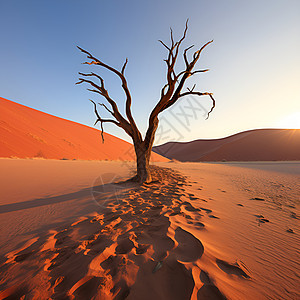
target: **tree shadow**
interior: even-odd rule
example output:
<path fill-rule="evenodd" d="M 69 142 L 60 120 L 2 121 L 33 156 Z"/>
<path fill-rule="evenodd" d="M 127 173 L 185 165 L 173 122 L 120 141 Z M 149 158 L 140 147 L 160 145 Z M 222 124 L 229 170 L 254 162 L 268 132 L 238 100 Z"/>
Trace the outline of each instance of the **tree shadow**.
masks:
<path fill-rule="evenodd" d="M 55 204 L 72 200 L 78 200 L 89 195 L 90 191 L 90 188 L 87 188 L 74 192 L 61 195 L 44 198 L 40 198 L 21 202 L 2 205 L 0 207 L 0 214 L 5 213 L 18 211 L 26 209 L 34 208 L 48 205 Z"/>
<path fill-rule="evenodd" d="M 119 182 L 103 184 L 86 188 L 73 192 L 55 196 L 41 198 L 15 203 L 0 205 L 0 214 L 12 212 L 44 206 L 56 204 L 68 201 L 81 200 L 87 197 L 96 197 L 92 194 L 97 194 L 98 201 L 104 201 L 107 199 L 115 199 L 120 192 L 124 192 L 137 187 L 136 184 L 124 181 Z"/>
<path fill-rule="evenodd" d="M 185 200 L 189 195 L 183 187 L 188 185 L 186 178 L 166 168 L 157 168 L 152 169 L 156 183 L 142 185 L 120 182 L 93 186 L 95 197 L 89 188 L 64 195 L 20 203 L 5 209 L 13 211 L 72 200 L 81 199 L 89 195 L 99 206 L 97 210 L 95 205 L 91 215 L 81 214 L 81 218 L 75 219 L 76 215 L 83 212 L 70 208 L 71 214 L 66 218 L 72 222 L 67 223 L 64 215 L 64 223 L 59 228 L 54 224 L 46 224 L 40 228 L 33 243 L 24 247 L 24 245 L 10 253 L 10 259 L 2 261 L 0 265 L 0 270 L 7 279 L 3 281 L 2 289 L 7 289 L 11 298 L 18 296 L 17 292 L 9 290 L 11 282 L 10 275 L 14 270 L 18 271 L 18 286 L 24 288 L 28 297 L 32 297 L 38 288 L 27 284 L 27 277 L 32 278 L 32 282 L 47 270 L 47 281 L 51 287 L 48 291 L 54 299 L 66 299 L 68 295 L 80 298 L 88 290 L 91 298 L 96 295 L 103 299 L 106 291 L 116 299 L 139 299 L 137 295 L 139 287 L 145 290 L 146 299 L 155 299 L 157 291 L 167 289 L 167 293 L 161 292 L 160 296 L 167 296 L 167 298 L 189 299 L 193 290 L 194 282 L 192 274 L 185 266 L 185 262 L 191 263 L 200 259 L 204 250 L 202 243 L 195 236 L 174 223 L 171 218 L 173 216 L 195 222 L 201 218 L 200 209 L 195 208 Z M 172 225 L 177 227 L 172 235 Z M 157 289 L 156 286 L 164 286 L 164 289 Z M 175 289 L 173 283 L 179 282 Z"/>

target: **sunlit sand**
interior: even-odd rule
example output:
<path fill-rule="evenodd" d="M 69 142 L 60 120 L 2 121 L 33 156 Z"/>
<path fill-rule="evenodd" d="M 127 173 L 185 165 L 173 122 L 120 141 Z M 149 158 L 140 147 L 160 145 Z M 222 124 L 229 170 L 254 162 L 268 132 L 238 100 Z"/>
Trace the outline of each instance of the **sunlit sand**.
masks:
<path fill-rule="evenodd" d="M 62 299 L 66 297 L 74 299 L 193 299 L 297 299 L 300 295 L 297 289 L 299 277 L 299 162 L 281 164 L 279 173 L 278 167 L 256 168 L 253 164 L 159 163 L 157 167 L 153 167 L 154 177 L 158 182 L 140 186 L 128 183 L 114 185 L 118 190 L 111 189 L 112 181 L 98 185 L 102 178 L 109 180 L 108 174 L 117 174 L 119 181 L 129 178 L 134 167 L 134 163 L 110 162 L 0 159 L 1 169 L 9 174 L 1 178 L 0 226 L 1 230 L 1 289 L 0 298 L 11 297 L 15 299 L 25 297 L 40 299 Z"/>

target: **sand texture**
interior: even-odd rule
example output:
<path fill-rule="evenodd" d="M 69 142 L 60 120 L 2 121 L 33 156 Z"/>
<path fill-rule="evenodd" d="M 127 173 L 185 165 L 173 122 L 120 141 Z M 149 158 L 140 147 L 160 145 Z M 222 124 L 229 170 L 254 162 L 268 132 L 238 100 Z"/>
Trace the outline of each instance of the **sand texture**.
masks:
<path fill-rule="evenodd" d="M 126 182 L 114 184 L 112 174 L 118 174 L 118 181 L 128 178 L 134 165 L 115 163 L 109 167 L 110 162 L 98 163 L 100 177 L 88 184 L 92 176 L 85 172 L 76 179 L 72 178 L 76 164 L 81 163 L 81 168 L 97 173 L 93 162 L 57 161 L 55 169 L 64 174 L 64 190 L 55 189 L 56 181 L 40 190 L 38 199 L 32 199 L 28 190 L 26 201 L 20 202 L 17 195 L 0 205 L 0 213 L 2 225 L 1 246 L 8 242 L 7 235 L 10 229 L 10 246 L 1 247 L 0 270 L 0 299 L 199 299 L 299 299 L 299 245 L 299 164 L 282 164 L 279 172 L 277 167 L 252 165 L 161 163 L 152 167 L 155 181 L 151 184 L 139 186 Z M 28 166 L 23 160 L 14 160 L 23 164 L 19 171 L 25 171 Z M 12 164 L 12 160 L 0 160 L 1 166 Z M 20 218 L 25 229 L 13 225 Z M 48 190 L 59 196 L 41 196 Z M 41 164 L 42 161 L 31 160 L 31 164 Z M 31 181 L 33 174 L 23 180 Z M 16 180 L 15 188 L 22 186 Z M 41 212 L 46 217 L 39 219 Z"/>

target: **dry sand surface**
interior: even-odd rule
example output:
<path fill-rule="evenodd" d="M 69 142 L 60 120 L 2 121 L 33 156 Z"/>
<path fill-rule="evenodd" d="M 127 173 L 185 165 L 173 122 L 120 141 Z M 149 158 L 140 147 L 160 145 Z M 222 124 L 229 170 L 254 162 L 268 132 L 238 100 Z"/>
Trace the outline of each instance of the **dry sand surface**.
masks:
<path fill-rule="evenodd" d="M 137 186 L 129 183 L 113 184 L 112 180 L 128 179 L 134 167 L 133 163 L 38 160 L 19 160 L 1 159 L 0 246 L 0 299 L 183 299 L 299 299 L 300 234 L 299 223 L 299 163 L 263 164 L 160 163 L 152 167 L 156 181 L 149 185 Z"/>

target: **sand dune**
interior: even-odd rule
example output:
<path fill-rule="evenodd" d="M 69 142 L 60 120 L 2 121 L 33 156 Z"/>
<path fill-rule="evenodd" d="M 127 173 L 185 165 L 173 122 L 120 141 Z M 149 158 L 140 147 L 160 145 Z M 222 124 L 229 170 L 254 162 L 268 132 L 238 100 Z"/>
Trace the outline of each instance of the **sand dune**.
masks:
<path fill-rule="evenodd" d="M 105 132 L 105 143 L 102 143 L 101 135 L 99 130 L 77 123 L 47 114 L 5 99 L 0 97 L 0 157 L 5 157 L 32 158 L 32 157 L 52 159 L 73 159 L 96 160 L 134 160 L 135 156 L 133 148 L 131 144 L 109 134 Z M 152 155 L 153 161 L 166 161 L 166 159 L 156 154 Z"/>
<path fill-rule="evenodd" d="M 259 169 L 254 166 L 247 168 L 222 164 L 177 163 L 162 163 L 152 168 L 156 182 L 149 185 L 138 186 L 131 183 L 115 183 L 110 180 L 114 177 L 106 175 L 104 165 L 110 162 L 102 162 L 100 174 L 104 180 L 93 180 L 90 188 L 76 191 L 76 186 L 82 186 L 80 174 L 76 180 L 65 179 L 65 193 L 57 196 L 25 201 L 0 205 L 1 226 L 1 230 L 11 233 L 10 247 L 1 247 L 0 268 L 1 272 L 0 287 L 0 299 L 89 299 L 248 299 L 295 299 L 299 298 L 299 236 L 299 175 Z M 121 162 L 113 164 L 114 172 L 119 172 L 119 180 L 129 178 L 131 163 L 126 166 L 127 172 Z M 56 170 L 69 169 L 80 162 L 70 161 L 68 166 L 62 161 L 57 161 Z M 26 231 L 13 226 L 19 217 Z M 7 244 L 6 234 L 2 234 L 0 246 Z M 48 189 L 55 193 L 53 186 L 43 187 L 44 193 Z M 31 160 L 35 165 L 46 162 Z M 12 163 L 14 160 L 7 159 L 0 162 Z M 82 167 L 86 163 L 92 168 L 92 162 L 83 162 Z M 73 176 L 68 170 L 64 177 Z M 23 165 L 22 173 L 29 166 Z M 8 185 L 8 178 L 1 183 Z M 17 180 L 15 187 L 21 186 Z M 56 161 L 47 161 L 50 165 Z M 41 181 L 48 181 L 46 176 Z M 43 218 L 38 220 L 42 212 Z"/>
<path fill-rule="evenodd" d="M 259 129 L 239 133 L 225 138 L 212 140 L 197 140 L 185 143 L 175 142 L 171 142 L 152 148 L 155 152 L 171 159 L 175 159 L 181 161 L 220 161 L 224 160 L 229 161 L 279 161 L 300 160 L 300 129 Z"/>

